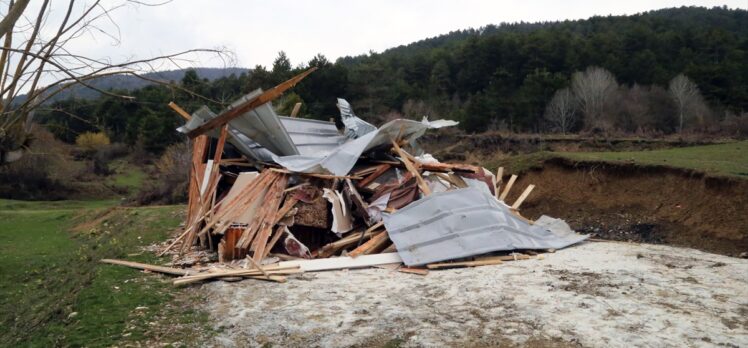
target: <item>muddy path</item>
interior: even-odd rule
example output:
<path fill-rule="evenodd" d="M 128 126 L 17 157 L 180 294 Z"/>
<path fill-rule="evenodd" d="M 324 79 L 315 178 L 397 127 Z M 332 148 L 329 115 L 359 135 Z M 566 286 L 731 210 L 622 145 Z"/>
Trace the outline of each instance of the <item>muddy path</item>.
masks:
<path fill-rule="evenodd" d="M 579 162 L 558 158 L 546 161 L 541 168 L 532 169 L 521 175 L 507 201 L 512 203 L 528 184 L 536 184 L 536 189 L 522 207 L 522 213 L 533 219 L 545 214 L 566 219 L 574 229 L 582 233 L 593 233 L 600 238 L 690 247 L 706 251 L 737 257 L 748 250 L 748 179 L 706 176 L 702 173 L 674 168 L 593 162 Z"/>

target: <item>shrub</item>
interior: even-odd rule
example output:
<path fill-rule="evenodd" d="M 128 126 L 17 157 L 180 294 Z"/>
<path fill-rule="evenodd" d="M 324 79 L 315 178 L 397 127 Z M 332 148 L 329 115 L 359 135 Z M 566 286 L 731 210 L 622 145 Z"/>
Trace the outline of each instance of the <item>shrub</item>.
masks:
<path fill-rule="evenodd" d="M 93 133 L 95 132 L 86 132 L 77 136 L 75 142 L 81 149 L 92 154 L 101 148 L 105 146 L 110 144 L 110 139 L 105 133 L 101 132 Z"/>
<path fill-rule="evenodd" d="M 65 199 L 74 192 L 68 184 L 74 179 L 75 166 L 71 165 L 70 158 L 67 147 L 59 141 L 50 133 L 42 128 L 36 127 L 33 132 L 34 140 L 28 150 L 20 160 L 0 166 L 0 198 L 35 200 L 50 200 Z"/>

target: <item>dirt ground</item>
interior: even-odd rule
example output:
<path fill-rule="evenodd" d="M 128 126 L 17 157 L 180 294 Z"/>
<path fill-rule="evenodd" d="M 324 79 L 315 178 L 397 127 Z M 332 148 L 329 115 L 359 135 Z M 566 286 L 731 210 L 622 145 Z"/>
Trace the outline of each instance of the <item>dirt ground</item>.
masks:
<path fill-rule="evenodd" d="M 630 241 L 683 246 L 733 256 L 748 252 L 748 215 L 744 212 L 748 204 L 748 180 L 736 178 L 709 177 L 697 172 L 682 169 L 593 162 L 583 163 L 560 159 L 553 159 L 545 163 L 542 168 L 522 173 L 514 187 L 523 188 L 530 184 L 535 184 L 536 188 L 528 200 L 523 204 L 522 213 L 531 218 L 536 218 L 543 214 L 563 218 L 579 233 L 593 233 L 601 238 L 624 241 Z M 522 189 L 514 189 L 506 201 L 513 202 L 520 193 Z"/>
<path fill-rule="evenodd" d="M 308 273 L 282 284 L 247 281 L 232 283 L 215 282 L 204 285 L 201 290 L 206 293 L 206 306 L 219 333 L 211 344 L 220 347 L 260 346 L 306 347 L 395 346 L 412 347 L 454 346 L 479 347 L 490 346 L 595 347 L 654 346 L 658 347 L 717 346 L 739 347 L 748 345 L 748 260 L 729 257 L 676 247 L 614 242 L 587 242 L 537 259 L 508 262 L 495 266 L 433 271 L 425 277 L 382 269 L 371 269 Z"/>

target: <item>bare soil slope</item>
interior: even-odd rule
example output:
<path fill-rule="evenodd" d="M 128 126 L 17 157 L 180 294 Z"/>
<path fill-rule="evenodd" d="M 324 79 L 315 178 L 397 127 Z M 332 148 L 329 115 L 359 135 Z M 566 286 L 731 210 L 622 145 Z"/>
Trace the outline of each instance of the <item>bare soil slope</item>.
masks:
<path fill-rule="evenodd" d="M 691 247 L 712 252 L 735 256 L 748 250 L 748 180 L 738 178 L 712 177 L 695 171 L 657 166 L 642 166 L 596 162 L 579 162 L 557 158 L 546 161 L 542 167 L 533 169 L 521 175 L 508 201 L 512 202 L 521 193 L 521 189 L 531 183 L 537 186 L 531 197 L 523 204 L 522 214 L 534 218 L 544 214 L 565 219 L 579 232 L 592 233 L 607 239 L 662 243 Z"/>

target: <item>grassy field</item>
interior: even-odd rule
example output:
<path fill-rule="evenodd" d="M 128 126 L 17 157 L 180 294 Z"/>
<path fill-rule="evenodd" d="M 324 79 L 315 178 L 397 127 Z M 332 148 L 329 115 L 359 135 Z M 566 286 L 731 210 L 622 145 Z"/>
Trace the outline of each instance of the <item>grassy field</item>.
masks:
<path fill-rule="evenodd" d="M 731 143 L 677 148 L 661 150 L 629 152 L 588 152 L 564 153 L 563 156 L 577 160 L 585 160 L 634 163 L 644 165 L 661 165 L 698 170 L 710 174 L 748 177 L 748 141 Z"/>
<path fill-rule="evenodd" d="M 112 201 L 84 201 L 32 202 L 0 200 L 0 272 L 3 276 L 0 285 L 0 346 L 107 346 L 157 341 L 170 342 L 196 335 L 188 324 L 200 326 L 207 321 L 203 314 L 195 312 L 185 305 L 179 305 L 179 301 L 193 301 L 187 291 L 176 290 L 163 276 L 145 274 L 128 268 L 101 264 L 97 261 L 102 258 L 123 258 L 145 262 L 157 261 L 151 253 L 141 251 L 141 247 L 164 239 L 169 231 L 176 227 L 181 219 L 182 206 L 130 208 L 116 207 Z M 184 329 L 165 330 L 165 326 L 176 326 Z"/>
<path fill-rule="evenodd" d="M 697 170 L 711 175 L 740 177 L 748 178 L 748 141 L 732 142 L 733 143 L 674 148 L 661 150 L 614 152 L 539 152 L 514 156 L 491 163 L 485 164 L 489 168 L 495 168 L 502 165 L 511 173 L 523 172 L 533 167 L 540 167 L 545 160 L 555 157 L 563 157 L 579 161 L 597 161 L 621 163 L 628 163 L 640 165 L 656 165 Z"/>

